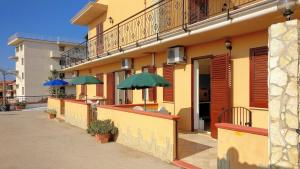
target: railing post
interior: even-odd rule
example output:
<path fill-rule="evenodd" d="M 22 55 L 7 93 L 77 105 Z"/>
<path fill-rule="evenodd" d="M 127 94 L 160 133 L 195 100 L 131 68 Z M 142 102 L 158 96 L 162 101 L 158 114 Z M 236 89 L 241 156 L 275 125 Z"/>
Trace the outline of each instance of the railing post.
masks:
<path fill-rule="evenodd" d="M 232 1 L 228 0 L 227 3 L 228 7 L 227 5 L 227 20 L 228 20 L 232 19 L 230 17 L 230 7 L 231 3 L 230 2 Z"/>
<path fill-rule="evenodd" d="M 120 24 L 118 24 L 117 27 L 117 38 L 118 50 L 121 51 L 120 42 Z"/>
<path fill-rule="evenodd" d="M 182 0 L 182 29 L 185 31 L 187 31 L 185 20 L 186 13 L 184 12 L 186 12 L 185 9 L 185 0 Z"/>
<path fill-rule="evenodd" d="M 85 50 L 86 59 L 88 59 L 88 46 L 89 38 L 86 42 L 85 48 L 86 52 Z"/>

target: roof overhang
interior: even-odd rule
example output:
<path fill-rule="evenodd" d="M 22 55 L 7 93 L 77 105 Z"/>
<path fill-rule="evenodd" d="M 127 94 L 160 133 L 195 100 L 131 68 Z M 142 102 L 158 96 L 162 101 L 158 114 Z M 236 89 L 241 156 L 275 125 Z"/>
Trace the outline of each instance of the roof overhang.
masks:
<path fill-rule="evenodd" d="M 86 6 L 79 11 L 71 20 L 72 25 L 73 24 L 80 25 L 84 26 L 89 24 L 90 23 L 98 17 L 105 13 L 107 10 L 107 5 L 102 4 L 95 2 L 89 2 Z"/>

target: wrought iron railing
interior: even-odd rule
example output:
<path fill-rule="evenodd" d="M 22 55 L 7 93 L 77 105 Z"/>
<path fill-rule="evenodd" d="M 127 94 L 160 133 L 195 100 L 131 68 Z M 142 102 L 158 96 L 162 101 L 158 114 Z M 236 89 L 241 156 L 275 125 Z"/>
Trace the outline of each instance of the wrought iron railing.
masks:
<path fill-rule="evenodd" d="M 252 125 L 252 114 L 251 110 L 248 109 L 244 107 L 233 107 L 226 109 L 221 112 L 218 117 L 218 122 L 221 123 L 228 123 L 238 125 L 251 127 Z"/>
<path fill-rule="evenodd" d="M 180 31 L 187 31 L 189 27 L 196 23 L 218 15 L 223 14 L 230 20 L 229 12 L 254 2 L 262 1 L 264 0 L 162 0 L 143 10 L 101 33 L 96 36 L 91 38 L 74 48 L 62 54 L 61 64 L 63 68 L 94 59 L 104 57 L 114 52 L 119 52 L 133 45 L 136 46 L 157 40 L 166 33 Z"/>

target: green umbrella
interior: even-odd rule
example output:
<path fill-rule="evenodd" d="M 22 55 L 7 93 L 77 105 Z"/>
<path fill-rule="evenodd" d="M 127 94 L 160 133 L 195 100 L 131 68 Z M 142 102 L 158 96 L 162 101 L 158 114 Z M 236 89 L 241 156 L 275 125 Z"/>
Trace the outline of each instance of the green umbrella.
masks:
<path fill-rule="evenodd" d="M 127 78 L 118 85 L 117 88 L 121 90 L 125 90 L 144 89 L 155 87 L 170 87 L 170 83 L 162 77 L 152 73 L 145 72 L 137 74 L 131 76 Z M 144 95 L 144 108 L 146 111 L 146 95 Z"/>
<path fill-rule="evenodd" d="M 93 76 L 79 76 L 75 78 L 70 81 L 71 84 L 76 85 L 82 85 L 97 84 L 103 84 L 103 81 L 100 80 Z M 86 102 L 87 100 L 87 87 L 86 89 Z"/>

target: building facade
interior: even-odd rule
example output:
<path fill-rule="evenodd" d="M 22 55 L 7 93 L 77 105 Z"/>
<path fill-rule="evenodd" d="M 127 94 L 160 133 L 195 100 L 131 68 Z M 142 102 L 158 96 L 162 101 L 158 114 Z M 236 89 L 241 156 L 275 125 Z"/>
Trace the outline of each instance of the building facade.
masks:
<path fill-rule="evenodd" d="M 285 58 L 283 51 L 288 47 L 287 43 L 291 44 L 287 52 L 299 60 L 298 50 L 300 46 L 294 43 L 298 38 L 300 12 L 297 5 L 292 16 L 294 20 L 285 23 L 285 19 L 279 11 L 275 0 L 251 0 L 231 1 L 209 0 L 193 0 L 135 1 L 133 5 L 129 5 L 132 1 L 120 1 L 114 0 L 102 1 L 98 0 L 87 4 L 71 21 L 73 24 L 87 26 L 89 29 L 87 41 L 81 44 L 86 47 L 79 50 L 73 48 L 69 54 L 62 55 L 62 71 L 67 72 L 78 72 L 78 75 L 90 75 L 95 76 L 104 81 L 103 85 L 76 86 L 77 99 L 82 94 L 86 94 L 90 100 L 98 97 L 105 98 L 107 105 L 119 105 L 113 108 L 105 107 L 99 107 L 98 113 L 116 120 L 118 125 L 126 128 L 120 131 L 120 139 L 125 138 L 122 143 L 129 145 L 163 159 L 173 160 L 178 158 L 171 155 L 177 149 L 166 146 L 166 150 L 173 149 L 172 153 L 164 156 L 162 151 L 158 152 L 150 148 L 146 150 L 142 143 L 149 138 L 151 143 L 159 134 L 141 135 L 150 128 L 141 129 L 133 134 L 126 127 L 131 126 L 120 116 L 115 116 L 122 105 L 142 104 L 145 94 L 148 102 L 165 108 L 171 115 L 167 119 L 178 119 L 178 131 L 196 131 L 207 132 L 213 138 L 218 138 L 218 168 L 299 168 L 299 162 L 297 146 L 299 139 L 295 129 L 299 123 L 298 102 L 295 98 L 288 106 L 295 108 L 289 113 L 287 108 L 275 106 L 286 103 L 277 98 L 287 92 L 279 87 L 287 84 L 287 79 L 282 81 L 280 76 L 274 76 L 281 73 L 285 79 L 285 70 L 289 73 L 299 69 L 292 66 L 290 57 Z M 153 88 L 145 90 L 123 91 L 117 89 L 118 84 L 128 76 L 143 72 L 156 73 L 171 82 L 171 88 Z M 279 110 L 287 112 L 289 118 L 285 120 L 285 112 L 282 116 L 274 117 Z M 249 142 L 262 145 L 252 149 L 247 146 Z M 278 30 L 274 31 L 271 26 L 282 22 L 285 26 L 278 26 Z M 293 82 L 294 91 L 298 93 L 298 88 Z M 270 72 L 280 63 L 274 74 Z M 285 124 L 293 121 L 294 127 Z M 104 109 L 110 109 L 109 113 L 104 113 Z M 147 112 L 142 115 L 155 116 Z M 123 108 L 123 112 L 133 112 Z M 284 40 L 285 49 L 281 44 Z M 240 153 L 233 156 L 232 152 Z M 276 85 L 270 89 L 270 84 Z M 136 135 L 133 140 L 127 141 Z M 175 146 L 179 141 L 174 141 Z"/>
<path fill-rule="evenodd" d="M 77 45 L 76 43 L 57 40 L 44 39 L 30 35 L 22 34 L 17 33 L 9 38 L 8 45 L 15 47 L 15 55 L 9 58 L 16 62 L 16 97 L 24 100 L 25 99 L 32 101 L 37 101 L 42 98 L 39 96 L 45 96 L 49 95 L 49 91 L 48 87 L 44 87 L 43 83 L 49 79 L 47 78 L 51 75 L 51 71 L 60 69 L 60 58 L 62 53 Z M 67 86 L 65 90 L 67 94 L 74 94 L 75 90 L 73 86 Z M 71 79 L 72 75 L 62 73 L 62 77 Z"/>

